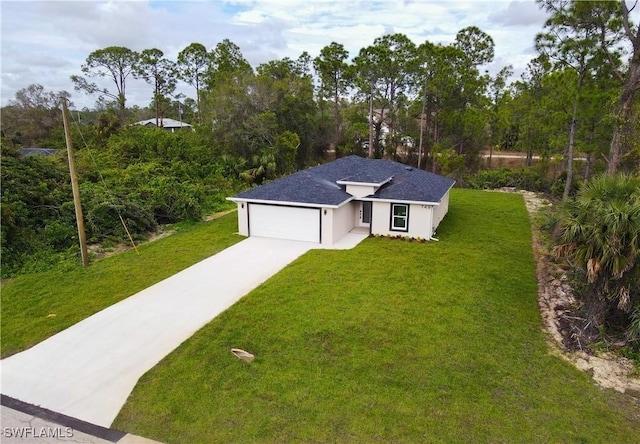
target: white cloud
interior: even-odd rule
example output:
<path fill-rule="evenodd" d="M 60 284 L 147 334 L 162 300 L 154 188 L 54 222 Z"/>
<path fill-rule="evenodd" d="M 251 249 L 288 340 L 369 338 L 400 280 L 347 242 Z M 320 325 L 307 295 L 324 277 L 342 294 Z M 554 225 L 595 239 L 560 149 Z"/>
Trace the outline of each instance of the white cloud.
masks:
<path fill-rule="evenodd" d="M 81 66 L 90 52 L 109 46 L 124 46 L 136 50 L 155 47 L 164 51 L 166 56 L 175 60 L 177 53 L 193 42 L 198 42 L 210 49 L 226 38 L 236 43 L 252 66 L 283 57 L 296 58 L 305 50 L 314 58 L 323 47 L 334 41 L 343 44 L 353 58 L 361 48 L 371 45 L 376 38 L 391 32 L 404 33 L 418 45 L 426 40 L 436 43 L 451 43 L 460 29 L 469 26 L 477 26 L 494 38 L 496 45 L 496 61 L 490 68 L 491 72 L 500 70 L 499 61 L 506 60 L 515 65 L 528 63 L 535 33 L 541 31 L 544 18 L 533 0 L 516 2 L 505 0 L 487 1 L 367 0 L 251 0 L 153 1 L 41 1 L 15 2 L 2 0 L 0 4 L 2 15 L 2 106 L 14 97 L 16 91 L 33 83 L 40 83 L 48 90 L 64 89 L 72 93 L 76 106 L 93 106 L 95 99 L 75 92 L 69 78 L 72 74 L 79 74 Z M 128 87 L 128 103 L 145 106 L 150 102 L 151 92 L 143 81 L 131 81 Z M 193 92 L 183 85 L 181 90 L 192 97 Z"/>
<path fill-rule="evenodd" d="M 538 4 L 530 1 L 511 1 L 507 8 L 493 13 L 489 15 L 489 21 L 498 25 L 510 27 L 517 26 L 529 26 L 540 27 L 541 23 L 543 24 L 546 19 L 546 14 L 539 8 Z"/>

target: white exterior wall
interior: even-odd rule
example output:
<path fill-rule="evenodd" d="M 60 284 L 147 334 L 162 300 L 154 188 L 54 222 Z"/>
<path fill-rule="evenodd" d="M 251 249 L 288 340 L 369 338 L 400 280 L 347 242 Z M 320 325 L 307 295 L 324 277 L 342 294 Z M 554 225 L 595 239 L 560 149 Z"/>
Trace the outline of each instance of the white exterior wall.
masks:
<path fill-rule="evenodd" d="M 360 185 L 346 184 L 346 192 L 352 195 L 357 198 L 362 198 L 374 194 L 377 190 L 378 187 L 367 185 Z"/>
<path fill-rule="evenodd" d="M 372 210 L 371 233 L 381 235 L 387 235 L 391 233 L 389 230 L 390 214 L 390 204 L 387 202 L 377 202 L 373 201 L 372 204 Z"/>
<path fill-rule="evenodd" d="M 333 210 L 333 234 L 332 241 L 335 242 L 355 227 L 356 207 L 356 202 L 352 201 L 338 208 Z"/>
<path fill-rule="evenodd" d="M 334 235 L 334 209 L 330 208 L 322 208 L 321 211 L 321 244 L 325 244 L 329 245 L 333 243 Z"/>
<path fill-rule="evenodd" d="M 240 235 L 249 236 L 248 206 L 247 202 L 237 202 L 238 228 L 238 232 Z"/>
<path fill-rule="evenodd" d="M 448 212 L 449 202 L 449 196 L 450 192 L 448 191 L 442 199 L 439 206 L 434 207 L 433 216 L 433 231 L 435 231 L 438 226 Z"/>
<path fill-rule="evenodd" d="M 324 244 L 330 245 L 337 241 L 352 229 L 354 228 L 355 206 L 355 202 L 350 202 L 338 208 L 323 208 L 321 211 L 322 223 L 321 228 L 322 234 L 321 243 Z"/>
<path fill-rule="evenodd" d="M 432 234 L 433 206 L 425 205 L 411 204 L 409 211 L 409 231 L 407 235 L 413 238 L 430 239 Z"/>
<path fill-rule="evenodd" d="M 432 232 L 432 207 L 428 205 L 409 204 L 409 223 L 407 232 L 401 231 L 390 230 L 391 222 L 391 202 L 374 202 L 372 208 L 372 223 L 371 228 L 372 234 L 386 235 L 391 236 L 401 236 L 426 239 L 430 239 Z"/>

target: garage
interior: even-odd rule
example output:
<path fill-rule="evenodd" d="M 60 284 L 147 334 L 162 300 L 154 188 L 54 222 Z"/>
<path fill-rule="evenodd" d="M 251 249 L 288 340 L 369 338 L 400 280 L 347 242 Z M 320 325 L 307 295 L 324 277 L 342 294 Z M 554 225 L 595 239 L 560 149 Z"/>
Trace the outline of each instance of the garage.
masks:
<path fill-rule="evenodd" d="M 274 205 L 267 205 L 250 203 L 248 207 L 249 213 L 249 235 L 252 236 L 285 239 L 320 243 L 320 209 L 316 208 L 308 208 Z"/>

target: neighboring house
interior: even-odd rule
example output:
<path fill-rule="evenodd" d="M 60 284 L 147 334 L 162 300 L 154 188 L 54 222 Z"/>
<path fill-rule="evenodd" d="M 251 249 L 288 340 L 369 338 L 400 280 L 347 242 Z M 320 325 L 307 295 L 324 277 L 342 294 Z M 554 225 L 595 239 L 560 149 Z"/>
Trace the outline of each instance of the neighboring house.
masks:
<path fill-rule="evenodd" d="M 228 198 L 237 203 L 239 234 L 247 236 L 278 238 L 332 244 L 354 228 L 366 229 L 373 234 L 432 239 L 436 229 L 448 210 L 449 192 L 456 181 L 393 161 L 361 158 L 357 156 L 350 156 L 304 170 Z"/>
<path fill-rule="evenodd" d="M 169 118 L 164 118 L 158 120 L 159 127 L 172 132 L 183 129 L 194 131 L 194 129 L 192 125 L 176 120 Z M 143 121 L 135 122 L 136 125 L 142 125 L 147 126 L 156 127 L 156 118 L 144 120 Z"/>
<path fill-rule="evenodd" d="M 20 148 L 19 151 L 20 155 L 24 157 L 37 155 L 44 156 L 49 156 L 54 154 L 58 152 L 58 149 L 48 148 Z"/>

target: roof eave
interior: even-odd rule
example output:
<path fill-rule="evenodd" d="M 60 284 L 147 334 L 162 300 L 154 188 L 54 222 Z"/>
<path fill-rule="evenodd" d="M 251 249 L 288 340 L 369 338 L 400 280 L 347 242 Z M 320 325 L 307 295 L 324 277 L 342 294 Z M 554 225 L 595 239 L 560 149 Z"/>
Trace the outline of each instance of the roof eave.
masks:
<path fill-rule="evenodd" d="M 380 187 L 393 179 L 393 176 L 392 176 L 380 182 L 356 182 L 352 181 L 340 180 L 336 181 L 337 184 L 342 185 L 346 185 L 367 186 Z"/>
<path fill-rule="evenodd" d="M 358 199 L 364 201 L 378 202 L 397 203 L 416 204 L 423 205 L 436 206 L 440 205 L 441 201 L 439 202 L 423 201 L 419 201 L 403 199 L 376 198 L 374 197 L 366 197 Z"/>
<path fill-rule="evenodd" d="M 303 202 L 284 201 L 274 200 L 258 199 L 246 198 L 232 197 L 228 197 L 225 199 L 238 203 L 242 202 L 251 203 L 272 205 L 285 206 L 293 206 L 313 208 L 331 208 L 335 209 L 339 208 L 353 199 L 348 199 L 338 204 L 315 203 Z"/>

